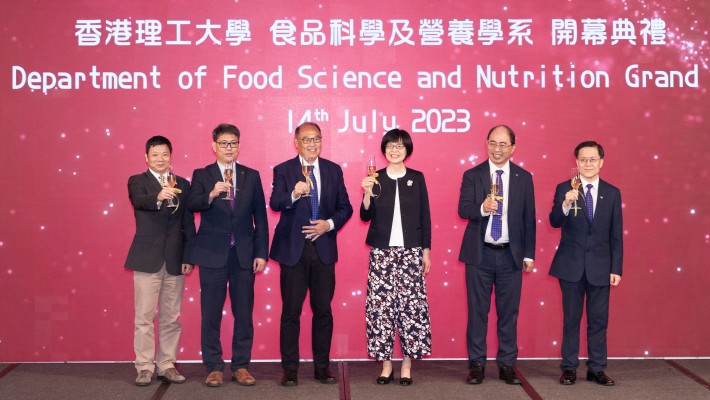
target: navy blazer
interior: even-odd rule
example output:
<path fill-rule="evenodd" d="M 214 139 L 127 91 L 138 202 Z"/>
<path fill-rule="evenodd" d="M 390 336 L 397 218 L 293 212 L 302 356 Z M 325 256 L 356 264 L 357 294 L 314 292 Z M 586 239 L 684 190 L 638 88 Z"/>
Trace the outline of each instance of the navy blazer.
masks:
<path fill-rule="evenodd" d="M 516 265 L 522 270 L 524 258 L 534 259 L 536 242 L 536 224 L 533 180 L 531 174 L 513 163 L 509 162 L 510 167 L 509 186 L 504 194 L 508 199 L 507 217 L 510 249 Z M 479 165 L 466 171 L 463 176 L 458 207 L 459 216 L 468 221 L 461 247 L 459 261 L 472 265 L 476 265 L 482 261 L 482 250 L 487 226 L 490 216 L 482 217 L 481 212 L 481 206 L 490 191 L 490 169 L 488 159 Z"/>
<path fill-rule="evenodd" d="M 623 227 L 620 189 L 600 179 L 598 187 L 596 210 L 592 222 L 589 221 L 583 192 L 580 186 L 578 205 L 581 209 L 575 217 L 572 209 L 566 217 L 562 210 L 565 195 L 571 188 L 569 180 L 559 183 L 556 189 L 553 206 L 549 216 L 551 225 L 556 228 L 562 227 L 560 243 L 553 259 L 549 274 L 568 282 L 578 282 L 585 271 L 588 282 L 595 286 L 610 286 L 610 274 L 622 275 L 623 247 Z"/>
<path fill-rule="evenodd" d="M 235 166 L 236 185 L 235 190 L 235 210 L 231 209 L 230 202 L 223 200 L 220 195 L 209 204 L 209 195 L 218 181 L 224 181 L 218 164 L 214 163 L 200 169 L 196 169 L 193 174 L 192 185 L 193 189 L 188 208 L 194 212 L 200 212 L 201 220 L 192 253 L 191 262 L 205 268 L 221 268 L 226 266 L 230 242 L 230 233 L 234 235 L 237 257 L 241 269 L 252 269 L 254 258 L 268 259 L 268 225 L 264 192 L 258 171 L 239 164 Z"/>
<path fill-rule="evenodd" d="M 310 224 L 311 214 L 311 206 L 308 198 L 300 198 L 293 204 L 291 200 L 291 194 L 297 182 L 306 180 L 301 171 L 300 160 L 298 156 L 274 167 L 273 189 L 269 203 L 272 210 L 282 213 L 275 229 L 270 254 L 271 258 L 282 264 L 290 266 L 296 264 L 300 258 L 305 244 L 305 238 L 302 232 L 302 227 Z M 319 156 L 320 180 L 319 219 L 325 220 L 332 219 L 334 223 L 334 229 L 327 232 L 316 240 L 317 251 L 322 263 L 327 264 L 335 263 L 338 259 L 337 242 L 337 233 L 351 217 L 353 212 L 345 186 L 342 170 L 340 166 Z"/>
<path fill-rule="evenodd" d="M 129 198 L 133 206 L 136 224 L 136 232 L 130 247 L 124 267 L 139 272 L 155 273 L 159 271 L 165 262 L 167 272 L 172 275 L 181 275 L 182 264 L 189 262 L 192 241 L 195 236 L 194 214 L 188 210 L 187 206 L 190 196 L 190 182 L 178 176 L 176 188 L 181 189 L 182 193 L 178 194 L 179 206 L 173 215 L 173 209 L 167 209 L 167 202 L 163 201 L 161 207 L 157 207 L 157 196 L 163 188 L 156 178 L 149 170 L 141 174 L 131 176 L 128 181 Z"/>
<path fill-rule="evenodd" d="M 431 248 L 431 222 L 429 201 L 427 188 L 423 173 L 419 171 L 407 168 L 404 177 L 397 179 L 390 179 L 385 168 L 378 171 L 378 180 L 381 185 L 381 194 L 376 198 L 371 198 L 370 208 L 366 210 L 362 203 L 360 209 L 360 217 L 363 222 L 371 221 L 366 238 L 366 242 L 369 246 L 377 248 L 385 248 L 389 247 L 394 212 L 395 196 L 398 185 L 399 191 L 400 209 L 404 241 L 404 247 L 409 248 L 419 247 Z"/>

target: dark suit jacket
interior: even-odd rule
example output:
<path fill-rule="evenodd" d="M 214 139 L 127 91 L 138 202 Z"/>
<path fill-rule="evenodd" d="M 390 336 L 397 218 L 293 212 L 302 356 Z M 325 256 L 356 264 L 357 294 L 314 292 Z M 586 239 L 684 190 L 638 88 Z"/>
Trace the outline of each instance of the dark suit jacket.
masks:
<path fill-rule="evenodd" d="M 404 241 L 404 247 L 409 248 L 418 247 L 431 248 L 431 221 L 428 194 L 424 176 L 421 172 L 408 168 L 405 175 L 397 180 L 391 179 L 384 168 L 378 171 L 378 180 L 381 185 L 381 192 L 379 197 L 371 199 L 370 207 L 366 211 L 362 203 L 360 209 L 360 217 L 363 222 L 371 221 L 366 238 L 366 242 L 369 246 L 377 248 L 385 248 L 389 246 L 394 210 L 396 189 L 399 184 L 399 199 Z"/>
<path fill-rule="evenodd" d="M 236 187 L 235 194 L 235 210 L 231 209 L 230 202 L 217 197 L 209 204 L 209 194 L 213 189 L 216 182 L 224 180 L 218 165 L 215 163 L 194 171 L 192 182 L 192 191 L 188 208 L 194 212 L 200 212 L 201 220 L 190 261 L 204 268 L 221 268 L 226 266 L 230 242 L 230 233 L 234 235 L 238 260 L 241 269 L 252 269 L 254 258 L 268 259 L 268 225 L 264 193 L 258 171 L 239 164 L 235 166 Z"/>
<path fill-rule="evenodd" d="M 534 193 L 532 175 L 520 167 L 510 162 L 509 186 L 504 194 L 508 199 L 507 217 L 510 249 L 517 266 L 522 269 L 524 258 L 534 259 L 536 240 L 536 227 Z M 476 265 L 482 260 L 482 249 L 489 217 L 481 217 L 481 206 L 490 191 L 490 169 L 488 159 L 486 161 L 464 173 L 460 193 L 458 212 L 460 217 L 468 220 L 460 252 L 459 261 L 469 264 Z"/>
<path fill-rule="evenodd" d="M 295 265 L 301 256 L 305 242 L 302 227 L 310 224 L 311 208 L 309 198 L 301 198 L 294 203 L 291 202 L 291 194 L 296 183 L 305 179 L 302 174 L 299 156 L 280 164 L 274 168 L 273 190 L 269 202 L 271 210 L 281 213 L 280 219 L 275 229 L 270 255 L 272 259 L 286 265 Z M 336 234 L 350 218 L 353 212 L 345 186 L 342 169 L 336 164 L 328 160 L 319 157 L 320 178 L 319 219 L 325 220 L 332 219 L 334 223 L 334 229 L 324 234 L 316 240 L 317 251 L 322 263 L 327 264 L 335 263 L 338 259 L 337 243 Z"/>
<path fill-rule="evenodd" d="M 188 263 L 193 239 L 195 235 L 195 227 L 193 213 L 186 208 L 190 197 L 190 183 L 181 177 L 177 177 L 178 182 L 176 187 L 182 190 L 178 197 L 180 203 L 177 211 L 173 214 L 164 201 L 159 209 L 157 205 L 157 196 L 162 189 L 161 185 L 149 170 L 141 174 L 132 176 L 128 180 L 129 197 L 133 206 L 136 224 L 136 232 L 129 250 L 124 267 L 139 272 L 156 273 L 161 269 L 164 262 L 168 273 L 172 275 L 180 275 L 182 263 Z"/>
<path fill-rule="evenodd" d="M 610 286 L 610 274 L 622 275 L 623 245 L 623 235 L 621 197 L 619 189 L 600 179 L 599 183 L 596 209 L 592 223 L 589 222 L 582 188 L 577 204 L 582 208 L 575 217 L 572 209 L 566 217 L 561 209 L 566 194 L 571 188 L 569 181 L 562 182 L 557 186 L 552 209 L 549 217 L 551 225 L 556 228 L 562 227 L 561 240 L 551 265 L 550 275 L 569 282 L 578 282 L 586 270 L 586 278 L 593 286 Z"/>

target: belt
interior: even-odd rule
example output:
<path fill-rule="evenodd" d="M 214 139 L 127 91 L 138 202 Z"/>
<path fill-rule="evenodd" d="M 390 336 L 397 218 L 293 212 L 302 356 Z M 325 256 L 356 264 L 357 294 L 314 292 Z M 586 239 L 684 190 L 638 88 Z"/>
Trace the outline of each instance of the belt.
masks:
<path fill-rule="evenodd" d="M 509 248 L 509 243 L 502 243 L 496 244 L 485 242 L 484 241 L 484 246 L 485 246 L 494 250 L 503 250 Z"/>
<path fill-rule="evenodd" d="M 310 239 L 306 238 L 305 241 L 305 242 L 307 245 L 316 246 L 316 242 Z"/>

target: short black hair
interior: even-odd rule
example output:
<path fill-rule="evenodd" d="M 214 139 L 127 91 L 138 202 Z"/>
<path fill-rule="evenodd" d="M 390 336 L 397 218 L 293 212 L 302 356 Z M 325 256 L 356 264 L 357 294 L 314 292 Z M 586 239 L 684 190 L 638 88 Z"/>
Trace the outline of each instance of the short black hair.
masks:
<path fill-rule="evenodd" d="M 585 147 L 596 147 L 598 151 L 600 159 L 604 159 L 604 150 L 601 144 L 600 144 L 595 141 L 584 141 L 576 146 L 574 153 L 575 158 L 577 158 L 580 150 L 581 149 Z"/>
<path fill-rule="evenodd" d="M 162 145 L 167 145 L 169 150 L 170 154 L 172 154 L 172 146 L 170 141 L 166 137 L 158 135 L 157 135 L 148 139 L 146 143 L 146 154 L 147 156 L 149 152 L 151 147 Z"/>
<path fill-rule="evenodd" d="M 496 125 L 490 129 L 487 135 L 487 139 L 486 140 L 488 141 L 492 132 L 498 128 L 504 128 L 507 132 L 509 136 L 511 142 L 510 145 L 515 145 L 515 134 L 511 128 L 509 126 L 505 125 Z"/>
<path fill-rule="evenodd" d="M 239 140 L 240 136 L 240 130 L 235 126 L 230 124 L 222 123 L 212 130 L 213 141 L 216 142 L 219 137 L 224 134 L 230 134 L 235 135 Z"/>
<path fill-rule="evenodd" d="M 305 126 L 311 126 L 315 128 L 318 132 L 318 133 L 322 135 L 320 127 L 316 123 L 312 122 L 305 122 L 296 127 L 295 132 L 295 134 L 296 138 L 299 134 L 301 128 Z"/>
<path fill-rule="evenodd" d="M 413 150 L 413 144 L 411 136 L 407 131 L 400 129 L 395 128 L 385 133 L 382 139 L 381 146 L 381 151 L 384 156 L 385 154 L 387 145 L 390 143 L 397 143 L 401 142 L 405 147 L 407 151 L 407 155 L 405 156 L 405 160 L 412 154 Z"/>

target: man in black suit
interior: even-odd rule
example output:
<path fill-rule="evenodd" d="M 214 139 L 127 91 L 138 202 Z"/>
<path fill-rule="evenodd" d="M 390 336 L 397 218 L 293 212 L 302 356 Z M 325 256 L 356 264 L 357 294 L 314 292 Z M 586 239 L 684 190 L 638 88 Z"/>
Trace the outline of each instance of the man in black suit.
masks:
<path fill-rule="evenodd" d="M 279 262 L 281 269 L 280 281 L 282 301 L 280 344 L 284 374 L 280 383 L 285 386 L 294 386 L 298 384 L 300 318 L 306 294 L 309 290 L 312 313 L 312 346 L 316 379 L 323 383 L 333 383 L 338 382 L 329 369 L 329 357 L 333 327 L 331 304 L 335 287 L 335 263 L 338 258 L 336 234 L 353 214 L 344 182 L 342 169 L 337 164 L 320 157 L 322 136 L 319 126 L 308 121 L 296 128 L 294 143 L 299 152 L 297 157 L 280 164 L 274 168 L 273 190 L 270 199 L 270 208 L 281 213 L 279 222 L 275 230 L 270 254 L 271 258 Z M 302 174 L 302 163 L 312 167 L 308 179 Z"/>
<path fill-rule="evenodd" d="M 131 176 L 128 181 L 129 198 L 133 206 L 136 223 L 136 231 L 125 264 L 126 268 L 134 271 L 134 292 L 135 314 L 134 349 L 136 356 L 135 366 L 138 372 L 135 383 L 139 386 L 149 386 L 157 363 L 159 379 L 174 383 L 182 383 L 186 380 L 175 368 L 181 325 L 179 321 L 184 284 L 184 274 L 189 274 L 193 266 L 186 261 L 190 255 L 191 242 L 195 235 L 194 215 L 185 207 L 190 195 L 190 183 L 186 180 L 177 176 L 176 192 L 166 185 L 171 164 L 172 147 L 169 140 L 162 136 L 153 136 L 146 142 L 146 161 L 149 169 L 142 174 Z M 153 319 L 159 306 L 158 351 L 156 357 Z"/>
<path fill-rule="evenodd" d="M 623 236 L 621 195 L 619 189 L 600 179 L 599 174 L 603 165 L 604 151 L 601 145 L 593 141 L 579 143 L 574 152 L 581 182 L 578 190 L 572 189 L 568 180 L 557 185 L 552 209 L 549 217 L 551 225 L 556 228 L 562 228 L 561 239 L 550 269 L 550 275 L 558 277 L 562 293 L 563 321 L 562 359 L 560 383 L 566 385 L 574 384 L 576 380 L 576 370 L 579 365 L 580 324 L 586 298 L 588 354 L 587 369 L 587 379 L 609 387 L 616 382 L 603 372 L 607 365 L 607 333 L 610 287 L 619 284 L 621 279 L 623 254 Z M 571 211 L 575 203 L 582 208 Z"/>
<path fill-rule="evenodd" d="M 241 385 L 250 386 L 255 384 L 255 380 L 248 371 L 253 340 L 253 322 L 254 290 L 255 274 L 263 270 L 268 256 L 268 226 L 263 188 L 258 171 L 235 163 L 240 147 L 240 133 L 235 125 L 221 124 L 212 131 L 213 140 L 212 147 L 216 155 L 216 162 L 193 172 L 193 190 L 189 204 L 190 211 L 201 213 L 201 221 L 190 261 L 200 267 L 201 309 L 202 314 L 201 333 L 201 347 L 203 360 L 208 376 L 205 382 L 206 386 L 217 387 L 222 385 L 224 364 L 220 335 L 222 312 L 228 288 L 234 322 L 232 342 L 231 377 Z M 225 173 L 231 170 L 233 176 L 226 182 Z"/>
<path fill-rule="evenodd" d="M 536 239 L 536 227 L 533 180 L 530 173 L 508 160 L 515 150 L 515 133 L 503 124 L 490 129 L 487 137 L 488 161 L 466 171 L 463 176 L 458 209 L 459 217 L 469 220 L 462 243 L 459 260 L 466 264 L 466 277 L 468 308 L 467 344 L 470 370 L 466 380 L 469 384 L 481 384 L 485 376 L 486 340 L 492 289 L 495 285 L 498 347 L 497 360 L 500 379 L 509 384 L 522 384 L 514 370 L 518 352 L 517 343 L 517 321 L 522 285 L 522 271 L 528 272 L 532 270 Z M 493 179 L 499 183 L 494 200 L 489 195 Z"/>

